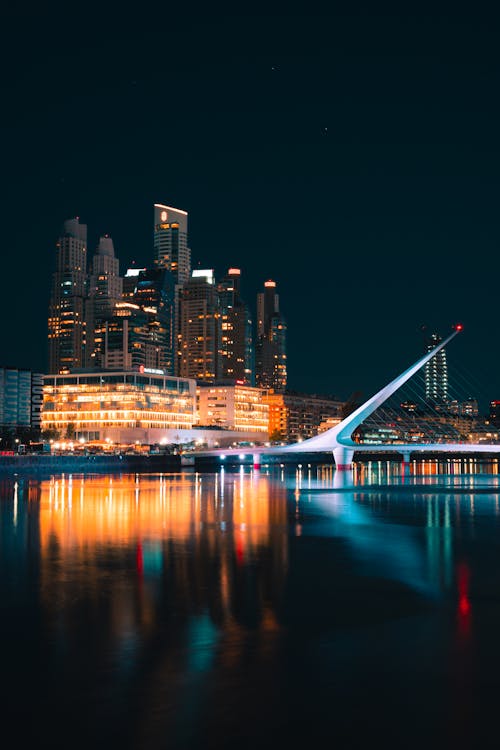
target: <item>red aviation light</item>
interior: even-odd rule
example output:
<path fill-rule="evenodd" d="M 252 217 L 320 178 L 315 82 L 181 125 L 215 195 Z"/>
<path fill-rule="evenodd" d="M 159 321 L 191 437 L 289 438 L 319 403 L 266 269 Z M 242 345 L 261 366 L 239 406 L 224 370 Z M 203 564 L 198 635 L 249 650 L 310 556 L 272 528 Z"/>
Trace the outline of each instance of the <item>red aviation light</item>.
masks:
<path fill-rule="evenodd" d="M 458 332 L 462 331 L 463 329 L 463 325 L 461 324 L 456 324 L 454 327 L 454 329 Z"/>

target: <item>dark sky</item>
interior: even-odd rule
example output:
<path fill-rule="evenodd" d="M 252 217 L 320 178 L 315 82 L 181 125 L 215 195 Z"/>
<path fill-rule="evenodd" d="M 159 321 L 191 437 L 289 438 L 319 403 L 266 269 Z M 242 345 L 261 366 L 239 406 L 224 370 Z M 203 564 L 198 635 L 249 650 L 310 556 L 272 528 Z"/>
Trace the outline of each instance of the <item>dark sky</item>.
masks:
<path fill-rule="evenodd" d="M 103 4 L 107 10 L 72 5 L 5 11 L 0 26 L 2 93 L 2 229 L 1 362 L 43 370 L 46 366 L 46 324 L 50 279 L 55 266 L 55 243 L 63 221 L 78 214 L 88 225 L 91 253 L 101 233 L 110 232 L 123 270 L 134 259 L 141 265 L 152 261 L 152 203 L 163 202 L 189 211 L 193 263 L 223 272 L 232 264 L 243 268 L 245 297 L 255 307 L 255 296 L 266 278 L 276 279 L 289 329 L 289 387 L 345 397 L 357 389 L 367 397 L 422 353 L 422 324 L 445 335 L 458 320 L 465 329 L 453 344 L 453 355 L 480 383 L 488 397 L 500 398 L 499 304 L 498 293 L 500 135 L 498 18 L 472 4 L 425 12 L 421 6 L 402 3 L 399 12 L 379 9 L 376 4 L 345 4 L 344 10 L 318 14 L 297 11 L 198 16 L 195 6 L 165 4 L 139 15 Z"/>

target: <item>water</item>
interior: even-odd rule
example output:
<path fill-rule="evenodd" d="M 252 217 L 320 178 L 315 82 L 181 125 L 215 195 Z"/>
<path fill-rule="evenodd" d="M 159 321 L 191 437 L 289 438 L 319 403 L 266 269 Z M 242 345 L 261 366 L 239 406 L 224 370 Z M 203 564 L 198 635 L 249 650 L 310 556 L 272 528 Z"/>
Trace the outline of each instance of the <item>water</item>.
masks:
<path fill-rule="evenodd" d="M 110 476 L 10 477 L 0 482 L 0 617 L 1 712 L 3 732 L 12 731 L 17 745 L 75 748 L 274 748 L 293 743 L 361 748 L 375 743 L 393 747 L 497 747 L 497 703 L 500 696 L 500 489 L 497 463 L 457 461 L 415 463 L 404 477 L 399 466 L 380 462 L 358 467 L 352 481 L 343 482 L 331 467 L 267 468 L 230 473 Z"/>

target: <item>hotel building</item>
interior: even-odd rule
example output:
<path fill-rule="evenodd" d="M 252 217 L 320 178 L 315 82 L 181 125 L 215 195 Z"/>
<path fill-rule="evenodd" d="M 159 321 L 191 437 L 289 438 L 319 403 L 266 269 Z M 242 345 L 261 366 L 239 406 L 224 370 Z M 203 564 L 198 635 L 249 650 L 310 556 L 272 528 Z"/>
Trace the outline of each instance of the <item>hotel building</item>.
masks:
<path fill-rule="evenodd" d="M 159 372 L 147 372 L 144 367 L 138 370 L 87 372 L 45 376 L 42 417 L 43 429 L 57 430 L 63 440 L 106 441 L 118 444 L 132 444 L 138 442 L 146 444 L 182 442 L 183 431 L 190 430 L 196 421 L 195 384 L 193 380 L 169 376 Z"/>

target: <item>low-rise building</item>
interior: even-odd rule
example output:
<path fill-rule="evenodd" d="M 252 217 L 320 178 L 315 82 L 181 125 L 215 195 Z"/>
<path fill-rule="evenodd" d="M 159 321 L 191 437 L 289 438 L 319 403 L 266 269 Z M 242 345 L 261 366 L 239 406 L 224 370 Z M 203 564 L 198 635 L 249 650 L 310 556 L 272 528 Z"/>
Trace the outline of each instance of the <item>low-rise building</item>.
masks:
<path fill-rule="evenodd" d="M 263 401 L 269 405 L 269 431 L 271 439 L 291 442 L 307 439 L 316 435 L 320 432 L 326 420 L 341 420 L 342 414 L 343 402 L 331 397 L 293 392 L 277 393 L 272 390 L 264 391 Z"/>
<path fill-rule="evenodd" d="M 43 387 L 43 374 L 26 369 L 7 367 L 0 367 L 0 429 L 2 433 L 34 430 L 35 433 L 41 426 L 42 395 Z"/>
<path fill-rule="evenodd" d="M 68 374 L 44 376 L 42 423 L 43 429 L 57 431 L 61 438 L 85 441 L 106 441 L 118 444 L 182 442 L 196 422 L 195 380 L 164 375 L 161 370 L 148 372 L 145 367 L 137 370 L 72 372 Z"/>
<path fill-rule="evenodd" d="M 267 440 L 269 429 L 269 406 L 263 399 L 263 391 L 258 388 L 229 381 L 210 384 L 199 384 L 197 388 L 198 416 L 198 425 L 203 426 L 211 426 L 243 432 L 260 440 Z"/>

